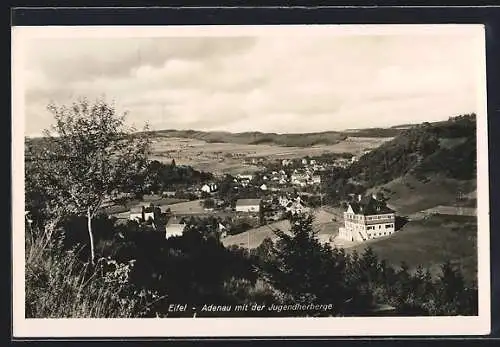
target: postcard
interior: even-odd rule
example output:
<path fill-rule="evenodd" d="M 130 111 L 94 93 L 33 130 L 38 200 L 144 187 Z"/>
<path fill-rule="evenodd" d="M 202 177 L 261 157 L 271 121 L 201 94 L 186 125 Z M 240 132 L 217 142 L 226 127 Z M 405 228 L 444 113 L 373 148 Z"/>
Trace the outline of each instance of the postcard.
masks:
<path fill-rule="evenodd" d="M 72 26 L 12 27 L 13 153 L 13 337 L 171 337 L 481 335 L 490 332 L 489 216 L 485 44 L 483 25 L 383 25 L 174 26 Z"/>

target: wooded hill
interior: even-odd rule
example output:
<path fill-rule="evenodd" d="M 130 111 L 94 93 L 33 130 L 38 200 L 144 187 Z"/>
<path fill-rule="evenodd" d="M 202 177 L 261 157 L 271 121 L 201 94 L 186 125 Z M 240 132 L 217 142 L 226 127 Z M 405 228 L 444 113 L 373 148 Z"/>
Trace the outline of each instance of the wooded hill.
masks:
<path fill-rule="evenodd" d="M 151 135 L 159 137 L 188 138 L 202 140 L 211 143 L 225 143 L 248 144 L 265 144 L 292 147 L 306 147 L 318 145 L 331 145 L 336 144 L 344 140 L 348 137 L 393 137 L 401 133 L 401 129 L 391 128 L 386 129 L 380 128 L 371 128 L 367 129 L 357 129 L 346 132 L 332 131 L 309 133 L 294 133 L 280 134 L 274 133 L 252 132 L 231 133 L 229 132 L 210 132 L 190 130 L 168 130 L 152 131 Z"/>
<path fill-rule="evenodd" d="M 430 124 L 426 123 L 404 130 L 398 136 L 363 156 L 350 167 L 349 174 L 352 180 L 367 187 L 383 184 L 407 174 L 412 174 L 424 181 L 433 175 L 442 175 L 446 177 L 461 180 L 468 180 L 476 178 L 476 114 L 468 114 L 451 118 L 447 121 Z"/>

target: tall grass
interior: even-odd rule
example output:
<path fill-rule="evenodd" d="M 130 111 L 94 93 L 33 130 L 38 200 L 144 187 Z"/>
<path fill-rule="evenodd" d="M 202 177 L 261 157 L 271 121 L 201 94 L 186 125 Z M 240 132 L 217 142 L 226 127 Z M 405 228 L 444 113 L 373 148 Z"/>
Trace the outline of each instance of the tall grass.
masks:
<path fill-rule="evenodd" d="M 155 295 L 144 291 L 139 291 L 129 284 L 128 275 L 134 263 L 119 264 L 112 260 L 101 258 L 94 267 L 87 263 L 82 263 L 79 259 L 76 249 L 68 251 L 63 249 L 61 240 L 57 240 L 48 233 L 41 235 L 29 235 L 26 239 L 25 291 L 26 289 L 25 314 L 26 318 L 125 318 L 141 316 L 147 313 L 148 307 L 147 301 Z"/>

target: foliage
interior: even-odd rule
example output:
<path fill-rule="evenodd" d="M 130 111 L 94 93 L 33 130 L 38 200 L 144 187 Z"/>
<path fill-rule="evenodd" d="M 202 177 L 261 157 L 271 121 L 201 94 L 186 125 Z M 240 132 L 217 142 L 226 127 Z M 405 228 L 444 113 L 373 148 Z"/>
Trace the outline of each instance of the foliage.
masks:
<path fill-rule="evenodd" d="M 150 304 L 158 298 L 156 293 L 146 290 L 137 288 L 129 283 L 129 274 L 133 267 L 133 261 L 126 263 L 120 263 L 108 258 L 100 258 L 95 267 L 91 267 L 89 263 L 83 263 L 78 259 L 76 247 L 68 251 L 62 249 L 61 240 L 51 239 L 45 235 L 36 237 L 32 235 L 26 239 L 26 285 L 25 313 L 27 318 L 120 318 L 139 317 L 147 314 Z"/>
<path fill-rule="evenodd" d="M 415 172 L 421 177 L 432 173 L 445 175 L 450 178 L 469 179 L 475 176 L 476 150 L 476 136 L 475 113 L 451 118 L 447 121 L 433 124 L 425 123 L 408 129 L 392 140 L 382 145 L 378 148 L 366 154 L 350 167 L 350 176 L 359 181 L 366 182 L 368 187 L 389 182 L 391 180 L 409 173 Z M 466 141 L 451 148 L 441 148 L 440 139 L 465 138 Z"/>
<path fill-rule="evenodd" d="M 397 269 L 387 265 L 370 247 L 361 254 L 347 252 L 319 243 L 310 215 L 290 215 L 291 233 L 276 230 L 277 240 L 266 239 L 257 249 L 252 250 L 236 247 L 225 248 L 220 241 L 219 218 L 186 218 L 187 226 L 182 236 L 165 239 L 164 234 L 144 225 L 129 221 L 125 225 L 98 213 L 103 197 L 118 190 L 141 184 L 153 188 L 161 189 L 201 182 L 212 176 L 175 164 L 165 165 L 158 162 L 146 164 L 148 141 L 139 135 L 127 135 L 112 106 L 102 102 L 91 105 L 85 100 L 71 108 L 54 107 L 61 136 L 47 137 L 42 149 L 27 145 L 26 186 L 26 209 L 36 213 L 30 226 L 44 231 L 35 235 L 29 231 L 26 243 L 26 316 L 31 317 L 106 317 L 171 316 L 168 310 L 170 303 L 215 304 L 271 303 L 284 304 L 306 303 L 333 304 L 333 309 L 320 315 L 377 315 L 377 305 L 384 304 L 391 306 L 397 315 L 477 315 L 477 283 L 469 283 L 451 263 L 444 263 L 439 278 L 433 278 L 428 269 L 420 268 L 413 274 L 404 263 Z M 466 116 L 433 125 L 426 124 L 415 128 L 362 158 L 360 162 L 349 169 L 332 169 L 330 178 L 324 180 L 326 197 L 332 203 L 364 190 L 369 186 L 411 171 L 425 173 L 437 171 L 453 176 L 465 177 L 471 167 L 467 161 L 473 160 L 472 117 Z M 75 245 L 85 245 L 85 214 L 90 211 L 96 238 L 96 252 L 98 260 L 94 266 L 88 265 L 84 251 L 76 251 Z M 230 201 L 257 193 L 249 189 L 234 192 L 231 176 L 226 176 L 220 184 L 219 193 Z M 232 219 L 229 234 L 245 230 L 258 221 Z M 439 140 L 443 138 L 468 138 L 453 147 L 441 148 Z M 280 315 L 319 315 L 314 312 L 284 312 Z M 60 226 L 63 230 L 57 233 L 52 225 Z M 252 141 L 260 141 L 257 134 Z M 458 153 L 465 154 L 462 161 Z"/>
<path fill-rule="evenodd" d="M 213 174 L 198 171 L 189 166 L 185 166 L 175 165 L 175 161 L 173 159 L 172 164 L 167 165 L 155 160 L 149 162 L 146 171 L 144 186 L 144 192 L 151 192 L 149 191 L 157 192 L 177 188 L 188 187 L 195 184 L 199 184 L 213 180 Z"/>
<path fill-rule="evenodd" d="M 212 209 L 216 207 L 216 204 L 214 199 L 208 198 L 210 199 L 207 199 L 203 200 L 203 207 L 206 209 Z"/>
<path fill-rule="evenodd" d="M 334 249 L 322 244 L 314 237 L 311 216 L 298 215 L 291 218 L 292 228 L 290 235 L 277 230 L 278 239 L 274 245 L 270 239 L 253 253 L 260 257 L 260 266 L 268 283 L 276 290 L 275 299 L 282 303 L 296 303 L 305 302 L 332 303 L 336 309 L 328 315 L 359 315 L 376 314 L 378 305 L 383 304 L 393 307 L 393 314 L 400 315 L 477 315 L 477 291 L 475 283 L 467 283 L 460 272 L 449 263 L 443 264 L 440 278 L 433 279 L 430 272 L 421 267 L 414 273 L 410 273 L 407 265 L 403 263 L 400 269 L 395 269 L 389 266 L 368 247 L 360 256 L 355 252 L 348 256 L 342 249 Z"/>
<path fill-rule="evenodd" d="M 91 249 L 91 262 L 94 262 L 93 241 L 91 221 L 99 210 L 105 198 L 132 187 L 139 181 L 146 166 L 150 142 L 149 138 L 135 134 L 135 129 L 125 126 L 125 115 L 118 115 L 114 105 L 101 98 L 92 103 L 85 98 L 80 98 L 70 106 L 52 104 L 47 107 L 54 116 L 55 122 L 50 131 L 45 131 L 46 146 L 36 151 L 30 150 L 30 161 L 26 170 L 28 197 L 38 196 L 35 205 L 26 205 L 27 210 L 40 207 L 45 211 L 55 209 L 60 213 L 86 215 Z M 45 201 L 47 206 L 40 206 Z M 36 179 L 36 183 L 28 182 Z"/>

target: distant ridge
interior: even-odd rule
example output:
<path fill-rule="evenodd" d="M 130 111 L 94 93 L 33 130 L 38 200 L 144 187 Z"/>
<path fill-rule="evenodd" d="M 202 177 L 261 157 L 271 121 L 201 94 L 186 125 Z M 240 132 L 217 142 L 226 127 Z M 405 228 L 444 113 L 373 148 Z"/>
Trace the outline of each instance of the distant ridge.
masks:
<path fill-rule="evenodd" d="M 402 124 L 384 128 L 347 129 L 342 131 L 332 131 L 301 133 L 283 133 L 252 131 L 240 132 L 234 133 L 226 131 L 177 130 L 173 129 L 156 130 L 148 131 L 153 137 L 180 138 L 195 139 L 212 143 L 229 143 L 255 145 L 263 144 L 290 147 L 308 147 L 322 145 L 335 145 L 345 140 L 349 137 L 384 138 L 392 138 L 401 134 L 406 130 L 417 126 L 420 124 Z M 29 141 L 36 142 L 43 142 L 43 137 L 35 136 L 25 138 Z M 437 125 L 443 122 L 434 122 L 429 124 Z"/>
<path fill-rule="evenodd" d="M 243 132 L 235 133 L 220 131 L 175 130 L 171 129 L 150 131 L 154 136 L 163 137 L 198 139 L 210 143 L 225 143 L 248 144 L 265 144 L 292 147 L 308 147 L 318 145 L 333 145 L 345 140 L 348 137 L 394 137 L 401 133 L 401 129 L 383 128 L 373 128 L 371 129 L 358 129 L 351 132 L 341 131 L 332 131 L 305 133 L 288 133 L 284 134 L 272 133 L 265 133 L 257 131 L 251 132 Z"/>

